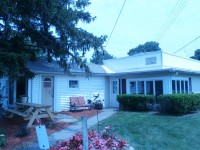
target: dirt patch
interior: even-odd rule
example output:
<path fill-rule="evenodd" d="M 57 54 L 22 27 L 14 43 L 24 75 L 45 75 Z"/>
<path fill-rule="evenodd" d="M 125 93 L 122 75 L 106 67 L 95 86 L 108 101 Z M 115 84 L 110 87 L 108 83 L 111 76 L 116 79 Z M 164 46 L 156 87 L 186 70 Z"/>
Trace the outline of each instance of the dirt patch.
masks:
<path fill-rule="evenodd" d="M 18 145 L 22 145 L 20 144 L 26 143 L 37 140 L 35 129 L 36 128 L 30 128 L 29 130 L 30 134 L 27 136 L 19 138 L 20 137 L 16 137 L 16 134 L 17 132 L 22 126 L 27 124 L 27 121 L 23 120 L 23 118 L 19 117 L 15 117 L 10 119 L 6 118 L 1 118 L 0 121 L 0 128 L 4 130 L 6 134 L 7 140 L 7 144 L 1 149 L 6 150 L 10 150 L 17 146 Z M 64 114 L 67 116 L 74 117 L 79 120 L 81 117 L 82 116 L 87 116 L 88 118 L 93 116 L 96 115 L 96 110 L 90 110 L 92 111 L 85 110 L 87 111 L 71 112 L 67 111 L 59 112 L 59 114 Z M 53 125 L 56 125 L 52 128 L 47 128 L 48 135 L 50 135 L 52 133 L 56 132 L 65 128 L 71 124 L 71 123 L 63 121 L 58 121 L 58 119 L 56 119 L 56 123 Z M 47 121 L 43 119 L 42 122 L 42 124 L 46 124 L 47 122 Z M 62 118 L 62 120 L 65 120 L 65 118 Z M 63 115 L 62 115 L 63 117 L 65 116 Z"/>

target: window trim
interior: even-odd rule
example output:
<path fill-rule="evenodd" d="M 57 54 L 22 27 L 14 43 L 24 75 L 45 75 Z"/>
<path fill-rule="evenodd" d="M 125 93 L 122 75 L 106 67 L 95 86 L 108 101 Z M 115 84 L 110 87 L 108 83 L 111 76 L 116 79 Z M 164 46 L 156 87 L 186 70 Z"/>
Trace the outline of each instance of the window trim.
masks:
<path fill-rule="evenodd" d="M 68 88 L 71 89 L 78 89 L 80 85 L 79 84 L 79 80 L 74 79 L 70 79 L 69 81 L 68 79 Z M 73 82 L 71 81 L 76 81 L 77 83 L 77 87 L 74 87 L 70 86 L 70 82 Z"/>
<path fill-rule="evenodd" d="M 188 91 L 189 87 L 189 78 L 183 78 L 179 77 L 181 78 L 172 78 L 171 81 L 171 93 L 174 94 L 178 94 L 189 93 L 189 89 Z M 173 83 L 172 85 L 173 80 L 175 83 L 175 90 L 173 93 Z M 186 84 L 187 81 L 187 86 Z M 182 84 L 183 82 L 183 86 Z"/>
<path fill-rule="evenodd" d="M 157 57 L 155 56 L 151 57 L 146 57 L 145 60 L 145 65 L 150 65 L 157 64 Z"/>
<path fill-rule="evenodd" d="M 138 82 L 143 81 L 144 83 L 144 93 L 145 95 L 149 95 L 151 94 L 147 94 L 147 89 L 146 91 L 147 86 L 146 82 L 152 81 L 153 83 L 153 94 L 151 95 L 156 95 L 156 91 L 155 82 L 158 81 L 162 81 L 163 87 L 163 95 L 164 93 L 164 78 L 147 78 L 143 79 L 142 78 L 138 79 L 134 79 L 136 80 L 132 79 L 127 80 L 127 93 L 132 94 L 138 94 Z M 136 93 L 129 93 L 131 92 L 130 89 L 130 84 L 131 82 L 135 82 L 136 84 Z"/>

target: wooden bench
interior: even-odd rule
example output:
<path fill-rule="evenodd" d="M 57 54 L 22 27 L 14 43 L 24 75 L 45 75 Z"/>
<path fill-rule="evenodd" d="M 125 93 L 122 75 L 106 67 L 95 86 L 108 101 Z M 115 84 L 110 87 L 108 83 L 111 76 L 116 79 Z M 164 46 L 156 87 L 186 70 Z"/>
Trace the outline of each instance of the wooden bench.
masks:
<path fill-rule="evenodd" d="M 13 109 L 5 109 L 5 111 L 11 113 L 11 114 L 15 114 L 22 117 L 27 118 L 29 117 L 29 115 L 23 112 L 18 111 Z"/>
<path fill-rule="evenodd" d="M 77 97 L 69 97 L 70 101 L 70 110 L 73 111 L 80 110 L 84 110 L 88 109 L 91 110 L 91 105 L 90 104 L 86 104 L 83 96 L 79 96 Z"/>

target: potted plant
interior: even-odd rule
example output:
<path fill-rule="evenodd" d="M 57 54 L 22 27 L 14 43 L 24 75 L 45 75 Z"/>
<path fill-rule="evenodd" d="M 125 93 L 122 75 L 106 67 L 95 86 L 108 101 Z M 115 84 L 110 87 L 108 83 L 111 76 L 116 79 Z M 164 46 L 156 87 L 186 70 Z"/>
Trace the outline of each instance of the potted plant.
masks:
<path fill-rule="evenodd" d="M 102 100 L 96 100 L 94 104 L 94 108 L 100 110 L 104 109 L 103 108 L 103 104 Z"/>
<path fill-rule="evenodd" d="M 28 102 L 28 98 L 30 98 L 26 95 L 21 95 L 20 97 L 21 103 L 27 103 Z"/>

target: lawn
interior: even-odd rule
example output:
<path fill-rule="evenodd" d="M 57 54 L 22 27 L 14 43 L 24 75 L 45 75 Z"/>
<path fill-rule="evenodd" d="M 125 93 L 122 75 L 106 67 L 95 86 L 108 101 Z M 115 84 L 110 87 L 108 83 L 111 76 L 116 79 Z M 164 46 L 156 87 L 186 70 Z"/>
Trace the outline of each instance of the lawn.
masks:
<path fill-rule="evenodd" d="M 160 114 L 144 112 L 140 113 L 141 112 L 129 112 L 119 111 L 111 117 L 107 119 L 100 122 L 99 128 L 102 129 L 107 125 L 111 125 L 115 134 L 125 140 L 132 146 L 137 150 L 173 150 L 177 149 L 186 150 L 191 150 L 189 149 L 195 150 L 200 149 L 200 112 L 192 114 L 181 116 L 160 115 Z M 96 128 L 98 127 L 93 127 Z"/>

